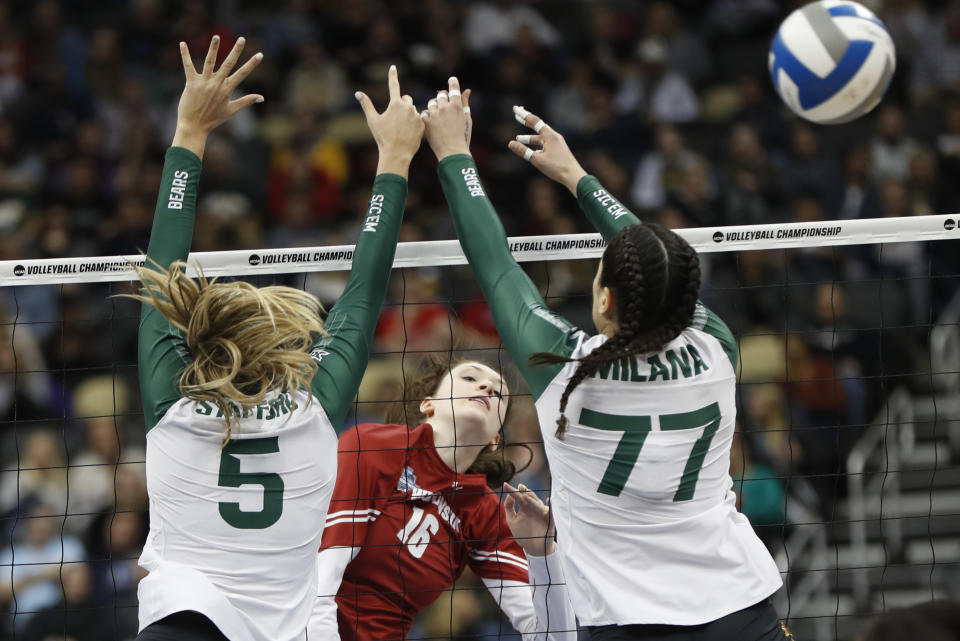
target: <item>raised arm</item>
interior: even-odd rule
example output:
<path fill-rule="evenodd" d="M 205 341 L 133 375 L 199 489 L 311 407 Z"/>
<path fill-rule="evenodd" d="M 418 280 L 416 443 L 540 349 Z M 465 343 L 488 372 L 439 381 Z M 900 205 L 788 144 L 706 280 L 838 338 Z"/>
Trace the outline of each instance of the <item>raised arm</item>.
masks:
<path fill-rule="evenodd" d="M 540 396 L 560 369 L 560 365 L 532 367 L 527 358 L 536 352 L 571 353 L 576 339 L 576 329 L 565 320 L 548 309 L 536 287 L 519 266 L 509 252 L 506 235 L 495 210 L 487 197 L 469 150 L 470 122 L 468 107 L 469 90 L 461 96 L 457 79 L 451 77 L 448 91 L 439 92 L 437 100 L 430 100 L 428 112 L 424 112 L 427 139 L 439 162 L 438 173 L 461 244 L 490 308 L 501 339 L 536 397 Z"/>
<path fill-rule="evenodd" d="M 392 265 L 407 193 L 407 179 L 409 165 L 421 142 L 424 127 L 409 95 L 401 96 L 396 66 L 391 66 L 388 72 L 390 102 L 382 114 L 377 113 L 369 98 L 360 91 L 356 94 L 379 149 L 379 163 L 371 197 L 356 246 L 350 277 L 344 292 L 329 313 L 325 323 L 327 335 L 318 339 L 311 353 L 320 366 L 312 382 L 313 395 L 319 400 L 336 430 L 341 428 L 357 391 L 368 361 L 373 335 L 385 295 Z"/>
<path fill-rule="evenodd" d="M 596 178 L 585 172 L 568 147 L 563 136 L 551 128 L 538 116 L 529 112 L 522 107 L 514 106 L 514 112 L 517 122 L 534 130 L 534 134 L 521 134 L 508 144 L 513 152 L 527 161 L 549 178 L 563 185 L 577 198 L 579 206 L 591 223 L 607 242 L 625 226 L 642 223 L 636 215 L 605 190 Z M 736 370 L 738 360 L 736 341 L 726 324 L 711 310 L 700 301 L 694 319 L 694 326 L 716 337 L 721 343 Z"/>
<path fill-rule="evenodd" d="M 531 129 L 536 133 L 519 135 L 509 143 L 509 148 L 517 155 L 528 161 L 547 177 L 563 185 L 576 197 L 581 208 L 597 231 L 608 241 L 623 227 L 641 222 L 633 213 L 604 189 L 597 179 L 585 172 L 568 147 L 563 136 L 548 125 L 538 116 L 519 106 L 514 106 L 515 120 Z"/>
<path fill-rule="evenodd" d="M 220 68 L 215 70 L 220 37 L 214 36 L 209 47 L 202 71 L 197 73 L 186 44 L 181 41 L 180 49 L 186 81 L 179 103 L 176 131 L 171 148 L 166 152 L 163 174 L 147 254 L 147 268 L 166 270 L 174 261 L 186 261 L 191 246 L 198 186 L 205 144 L 210 131 L 242 109 L 263 100 L 262 96 L 251 94 L 235 100 L 229 98 L 240 83 L 260 62 L 262 55 L 258 53 L 231 74 L 244 48 L 245 40 L 240 37 Z M 138 337 L 138 368 L 146 429 L 150 430 L 179 397 L 178 382 L 181 372 L 191 357 L 181 334 L 154 308 L 145 304 L 141 306 L 141 319 Z"/>

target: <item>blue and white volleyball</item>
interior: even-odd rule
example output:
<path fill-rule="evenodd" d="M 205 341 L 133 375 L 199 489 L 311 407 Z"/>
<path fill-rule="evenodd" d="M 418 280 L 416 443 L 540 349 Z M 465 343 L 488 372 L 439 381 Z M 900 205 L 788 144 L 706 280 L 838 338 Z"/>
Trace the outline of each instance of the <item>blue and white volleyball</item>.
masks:
<path fill-rule="evenodd" d="M 894 44 L 885 26 L 870 10 L 855 2 L 844 0 L 821 0 L 806 5 L 794 11 L 781 24 L 770 49 L 768 64 L 772 80 L 778 94 L 791 110 L 805 119 L 821 124 L 839 124 L 849 122 L 869 112 L 880 102 L 894 73 L 896 61 Z"/>

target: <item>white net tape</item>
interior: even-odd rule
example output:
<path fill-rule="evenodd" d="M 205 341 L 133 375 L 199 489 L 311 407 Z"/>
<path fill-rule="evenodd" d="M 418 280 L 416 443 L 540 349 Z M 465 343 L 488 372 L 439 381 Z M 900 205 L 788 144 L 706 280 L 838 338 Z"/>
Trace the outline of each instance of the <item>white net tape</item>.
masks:
<path fill-rule="evenodd" d="M 675 230 L 699 252 L 719 252 L 939 240 L 960 239 L 960 214 L 945 215 L 701 228 Z M 354 245 L 192 253 L 187 262 L 199 265 L 208 277 L 304 272 L 344 271 L 350 269 Z M 0 261 L 0 286 L 55 284 L 77 282 L 127 281 L 135 279 L 130 264 L 143 265 L 143 256 L 113 256 L 33 260 Z M 511 251 L 519 262 L 595 258 L 602 254 L 605 244 L 598 234 L 573 234 L 518 237 L 509 238 Z M 409 242 L 398 244 L 394 264 L 395 268 L 467 264 L 458 240 Z"/>

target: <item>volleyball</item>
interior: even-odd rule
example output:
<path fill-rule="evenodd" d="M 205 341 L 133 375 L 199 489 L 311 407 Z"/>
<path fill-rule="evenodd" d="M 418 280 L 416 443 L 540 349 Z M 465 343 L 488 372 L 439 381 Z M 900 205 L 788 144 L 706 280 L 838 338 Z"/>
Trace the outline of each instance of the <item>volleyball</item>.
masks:
<path fill-rule="evenodd" d="M 896 66 L 895 47 L 886 27 L 870 10 L 855 2 L 844 0 L 818 0 L 795 10 L 781 23 L 769 51 L 768 64 L 774 87 L 785 104 L 799 116 L 818 124 L 840 124 L 849 122 L 871 111 L 880 101 L 888 87 Z"/>

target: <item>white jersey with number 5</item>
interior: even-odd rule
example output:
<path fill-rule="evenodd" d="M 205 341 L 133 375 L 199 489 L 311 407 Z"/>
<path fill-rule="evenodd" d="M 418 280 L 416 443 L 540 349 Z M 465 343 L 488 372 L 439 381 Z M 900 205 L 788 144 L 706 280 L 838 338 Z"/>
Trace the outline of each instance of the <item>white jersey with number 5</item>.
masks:
<path fill-rule="evenodd" d="M 305 630 L 316 592 L 315 561 L 337 472 L 337 436 L 319 402 L 301 391 L 294 395 L 280 394 L 235 420 L 230 441 L 223 445 L 224 421 L 212 405 L 183 398 L 172 406 L 147 436 L 147 481 L 150 500 L 150 533 L 139 562 L 150 574 L 139 583 L 140 629 L 173 613 L 188 610 L 197 611 L 211 619 L 230 641 L 291 641 L 305 639 Z"/>
<path fill-rule="evenodd" d="M 561 396 L 578 363 L 567 364 L 536 402 L 552 476 L 552 505 L 570 595 L 582 625 L 643 624 L 695 625 L 709 622 L 764 600 L 781 586 L 781 578 L 773 560 L 745 517 L 736 510 L 729 465 L 735 422 L 735 354 L 728 353 L 714 333 L 729 332 L 712 314 L 699 305 L 695 322 L 657 354 L 632 357 L 613 364 L 581 382 L 570 397 L 565 413 L 569 423 L 562 441 L 554 435 Z M 581 358 L 604 343 L 608 338 L 580 333 L 571 358 Z"/>

